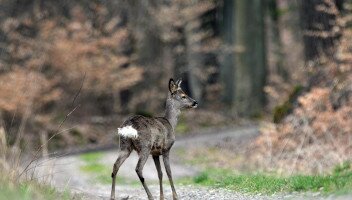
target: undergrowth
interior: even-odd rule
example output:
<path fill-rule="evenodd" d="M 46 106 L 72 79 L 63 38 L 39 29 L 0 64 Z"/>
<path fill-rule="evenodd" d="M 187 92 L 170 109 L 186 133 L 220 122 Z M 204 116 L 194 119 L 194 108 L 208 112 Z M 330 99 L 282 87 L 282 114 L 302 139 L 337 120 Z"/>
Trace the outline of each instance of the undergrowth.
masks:
<path fill-rule="evenodd" d="M 53 188 L 47 185 L 45 185 L 39 184 L 33 181 L 27 181 L 19 183 L 15 183 L 10 180 L 6 178 L 2 177 L 1 179 L 0 177 L 0 200 L 36 200 L 56 200 L 58 199 L 63 200 L 67 200 L 72 199 L 72 198 L 71 194 L 67 191 L 61 192 L 59 192 Z M 78 196 L 73 199 L 79 199 L 79 197 Z"/>

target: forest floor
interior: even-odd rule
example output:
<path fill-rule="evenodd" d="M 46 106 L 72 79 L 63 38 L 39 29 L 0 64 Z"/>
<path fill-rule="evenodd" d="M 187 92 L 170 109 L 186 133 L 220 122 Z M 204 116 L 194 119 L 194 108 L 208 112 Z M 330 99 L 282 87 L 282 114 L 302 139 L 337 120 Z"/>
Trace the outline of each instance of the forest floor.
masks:
<path fill-rule="evenodd" d="M 184 160 L 182 155 L 188 154 L 187 149 L 192 148 L 202 148 L 220 143 L 226 141 L 238 141 L 239 145 L 248 144 L 259 134 L 257 126 L 247 126 L 243 127 L 219 130 L 213 130 L 209 133 L 192 135 L 191 137 L 180 138 L 175 144 L 171 152 L 171 166 L 179 199 L 194 200 L 215 199 L 223 200 L 238 199 L 308 199 L 339 199 L 343 200 L 351 199 L 351 196 L 322 195 L 318 192 L 290 193 L 259 194 L 239 192 L 232 190 L 216 187 L 202 186 L 184 181 L 197 176 L 203 168 L 192 163 Z M 35 174 L 36 178 L 51 185 L 61 191 L 71 191 L 77 199 L 91 200 L 98 199 L 109 199 L 111 187 L 111 176 L 112 166 L 117 156 L 117 149 L 111 149 L 109 150 L 99 151 L 45 159 L 36 163 Z M 127 199 L 135 200 L 146 199 L 146 194 L 140 183 L 138 178 L 134 170 L 138 159 L 137 153 L 133 152 L 120 168 L 117 176 L 116 199 Z M 143 171 L 146 182 L 155 198 L 159 199 L 159 188 L 156 170 L 152 159 L 148 159 Z M 163 166 L 164 195 L 166 199 L 171 199 L 172 195 Z"/>

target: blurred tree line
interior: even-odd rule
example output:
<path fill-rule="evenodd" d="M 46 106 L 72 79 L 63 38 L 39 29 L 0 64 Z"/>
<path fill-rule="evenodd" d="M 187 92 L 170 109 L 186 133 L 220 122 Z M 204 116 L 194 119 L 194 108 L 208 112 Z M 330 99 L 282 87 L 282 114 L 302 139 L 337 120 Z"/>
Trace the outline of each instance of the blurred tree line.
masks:
<path fill-rule="evenodd" d="M 344 4 L 349 0 L 220 0 L 173 0 L 145 0 L 79 0 L 75 1 L 63 0 L 0 0 L 0 117 L 3 125 L 9 133 L 13 133 L 12 142 L 19 142 L 22 134 L 26 129 L 36 133 L 43 129 L 53 130 L 58 121 L 64 118 L 66 114 L 74 109 L 78 121 L 94 115 L 108 116 L 113 114 L 142 113 L 161 114 L 167 89 L 167 81 L 170 77 L 183 78 L 185 89 L 193 97 L 199 101 L 202 108 L 214 111 L 219 111 L 231 116 L 258 117 L 265 111 L 270 111 L 285 100 L 303 78 L 304 74 L 300 67 L 309 65 L 322 55 L 332 56 L 336 45 L 341 35 L 339 24 L 335 22 L 337 14 L 324 8 L 333 6 L 340 12 L 344 11 Z"/>

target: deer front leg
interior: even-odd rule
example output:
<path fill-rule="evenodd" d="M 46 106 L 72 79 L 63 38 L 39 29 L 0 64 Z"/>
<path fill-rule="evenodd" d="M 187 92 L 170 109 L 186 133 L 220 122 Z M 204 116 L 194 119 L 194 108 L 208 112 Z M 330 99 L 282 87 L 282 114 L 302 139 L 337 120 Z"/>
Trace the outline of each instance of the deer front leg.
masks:
<path fill-rule="evenodd" d="M 172 176 L 169 160 L 169 152 L 166 152 L 163 156 L 163 160 L 166 172 L 170 183 L 173 195 L 173 200 L 177 200 L 178 199 L 176 191 L 174 187 L 173 180 L 172 181 Z"/>
<path fill-rule="evenodd" d="M 162 176 L 163 176 L 161 168 L 159 156 L 153 156 L 153 158 L 158 174 L 159 181 L 160 187 L 160 200 L 164 200 L 163 190 L 162 181 Z"/>
<path fill-rule="evenodd" d="M 153 200 L 153 197 L 147 186 L 145 182 L 145 180 L 143 176 L 143 168 L 148 158 L 150 151 L 150 149 L 142 149 L 142 150 L 139 154 L 139 159 L 135 170 L 148 196 L 148 198 L 149 200 Z"/>

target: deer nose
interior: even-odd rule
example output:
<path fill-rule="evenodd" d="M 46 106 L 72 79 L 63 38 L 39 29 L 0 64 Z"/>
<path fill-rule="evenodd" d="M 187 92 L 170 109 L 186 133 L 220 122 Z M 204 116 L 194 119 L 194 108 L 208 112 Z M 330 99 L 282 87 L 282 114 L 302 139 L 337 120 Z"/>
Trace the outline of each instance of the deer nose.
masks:
<path fill-rule="evenodd" d="M 195 100 L 192 105 L 193 108 L 195 108 L 199 105 L 198 104 Z"/>

